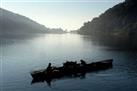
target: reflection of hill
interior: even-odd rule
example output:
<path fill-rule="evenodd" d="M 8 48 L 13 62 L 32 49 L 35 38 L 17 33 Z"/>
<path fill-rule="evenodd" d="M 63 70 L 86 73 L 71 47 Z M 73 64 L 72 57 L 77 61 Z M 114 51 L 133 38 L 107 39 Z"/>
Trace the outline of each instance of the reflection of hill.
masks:
<path fill-rule="evenodd" d="M 115 6 L 109 9 L 104 13 L 102 14 L 98 17 L 93 19 L 92 21 L 85 23 L 84 24 L 78 31 L 78 33 L 83 34 L 89 34 L 95 37 L 103 42 L 104 41 L 112 43 L 113 42 L 114 44 L 114 41 L 116 45 L 122 42 L 124 42 L 126 46 L 126 44 L 130 45 L 131 48 L 136 47 L 137 47 L 137 42 L 136 44 L 137 38 L 137 6 L 137 1 L 135 0 L 126 0 L 126 1 Z"/>
<path fill-rule="evenodd" d="M 0 8 L 0 33 L 1 37 L 2 35 L 6 36 L 13 35 L 20 35 L 35 34 L 50 33 L 64 33 L 62 29 L 54 29 L 54 32 L 53 29 L 46 28 L 44 25 L 39 24 L 36 22 L 24 16 L 19 15 L 6 10 Z"/>

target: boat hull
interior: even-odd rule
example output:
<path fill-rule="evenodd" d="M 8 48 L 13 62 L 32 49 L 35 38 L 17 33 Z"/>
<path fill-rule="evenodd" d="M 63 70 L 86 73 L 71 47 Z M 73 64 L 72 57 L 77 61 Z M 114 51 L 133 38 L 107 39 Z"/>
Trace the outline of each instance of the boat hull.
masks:
<path fill-rule="evenodd" d="M 112 66 L 113 59 L 110 59 L 106 60 L 95 62 L 88 64 L 82 65 L 78 64 L 74 67 L 70 68 L 60 67 L 53 68 L 55 69 L 51 72 L 48 72 L 47 74 L 46 69 L 41 71 L 33 71 L 31 74 L 32 78 L 35 79 L 46 79 L 44 80 L 49 79 L 60 78 L 65 76 L 74 75 L 81 74 L 94 71 L 103 70 L 113 67 Z"/>

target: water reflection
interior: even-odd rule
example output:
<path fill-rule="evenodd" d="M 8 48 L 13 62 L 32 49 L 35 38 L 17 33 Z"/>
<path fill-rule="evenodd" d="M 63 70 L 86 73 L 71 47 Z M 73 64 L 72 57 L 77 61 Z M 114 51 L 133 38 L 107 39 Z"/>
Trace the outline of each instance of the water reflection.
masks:
<path fill-rule="evenodd" d="M 79 73 L 81 74 L 69 75 L 67 76 L 54 79 L 33 79 L 31 82 L 31 84 L 41 83 L 45 83 L 45 82 L 49 85 L 47 86 L 52 86 L 51 82 L 54 81 L 64 79 L 70 79 L 74 78 L 72 79 L 76 78 L 85 79 L 86 75 L 86 73 Z"/>
<path fill-rule="evenodd" d="M 111 37 L 105 36 L 107 37 L 96 38 L 98 37 L 92 37 L 91 40 L 92 38 L 92 43 L 96 45 L 104 46 L 108 47 L 112 49 L 119 50 L 128 50 L 137 51 L 137 42 L 131 40 L 127 38 L 126 39 L 119 37 L 120 38 L 115 37 Z"/>
<path fill-rule="evenodd" d="M 4 35 L 0 35 L 1 44 L 0 42 L 0 44 L 3 45 L 14 45 L 19 43 L 23 43 L 29 40 L 31 40 L 39 37 L 46 36 L 43 34 L 34 34 L 36 35 L 32 34 L 34 35 L 30 34 L 24 34 L 20 35 L 22 34 L 18 34 L 14 35 L 16 34 L 12 35 L 11 34 L 7 35 L 6 36 Z"/>
<path fill-rule="evenodd" d="M 92 89 L 95 91 L 114 91 L 120 88 L 121 91 L 125 91 L 129 90 L 136 91 L 137 87 L 136 88 L 137 82 L 136 83 L 137 77 L 137 69 L 136 71 L 137 65 L 137 53 L 136 51 L 128 50 L 122 50 L 120 51 L 115 49 L 115 48 L 100 44 L 90 37 L 91 36 L 72 34 L 61 34 L 63 35 L 55 34 L 48 34 L 37 37 L 26 39 L 11 39 L 13 38 L 7 39 L 0 39 L 1 43 L 5 41 L 5 43 L 0 44 L 0 53 L 2 60 L 3 78 L 0 80 L 3 80 L 3 83 L 0 82 L 0 89 L 2 85 L 5 91 L 46 91 L 67 91 L 76 91 L 73 89 L 78 89 L 81 91 L 89 91 Z M 100 71 L 97 75 L 95 71 L 91 74 L 86 74 L 86 79 L 82 80 L 70 79 L 73 78 L 73 77 L 68 78 L 66 77 L 60 79 L 67 79 L 67 81 L 58 80 L 56 85 L 51 89 L 44 88 L 43 89 L 42 84 L 30 85 L 31 79 L 29 72 L 36 69 L 41 69 L 48 65 L 49 62 L 53 63 L 53 65 L 58 66 L 64 62 L 64 60 L 78 60 L 82 59 L 87 60 L 88 63 L 98 60 L 106 59 L 108 58 L 112 58 L 115 60 L 113 69 L 108 70 L 104 71 Z M 52 80 L 51 84 L 52 84 L 54 80 Z M 56 90 L 57 87 L 60 90 Z M 82 78 L 80 77 L 75 77 L 78 78 Z M 114 88 L 115 86 L 115 90 L 113 90 Z"/>

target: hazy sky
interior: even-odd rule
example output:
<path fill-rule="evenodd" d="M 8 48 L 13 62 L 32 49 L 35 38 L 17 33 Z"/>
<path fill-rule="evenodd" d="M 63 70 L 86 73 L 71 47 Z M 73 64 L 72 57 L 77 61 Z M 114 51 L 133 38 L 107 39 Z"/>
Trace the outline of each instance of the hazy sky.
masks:
<path fill-rule="evenodd" d="M 106 10 L 111 7 L 119 3 L 125 1 L 123 0 L 0 0 L 1 5 L 0 6 L 3 8 L 11 11 L 28 17 L 36 21 L 41 24 L 45 25 L 46 27 L 55 28 L 61 28 L 70 30 L 74 30 L 80 28 L 83 24 L 85 22 L 89 21 L 93 19 L 93 17 L 97 17 L 98 16 Z"/>

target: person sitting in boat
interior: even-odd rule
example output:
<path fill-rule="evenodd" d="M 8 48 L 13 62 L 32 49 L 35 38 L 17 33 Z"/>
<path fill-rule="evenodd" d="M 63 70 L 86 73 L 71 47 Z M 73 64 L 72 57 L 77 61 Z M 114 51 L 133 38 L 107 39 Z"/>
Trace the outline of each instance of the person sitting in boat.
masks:
<path fill-rule="evenodd" d="M 51 63 L 49 63 L 47 68 L 46 69 L 47 73 L 50 73 L 52 70 Z"/>
<path fill-rule="evenodd" d="M 82 66 L 86 65 L 86 62 L 85 61 L 81 59 L 80 61 Z"/>

